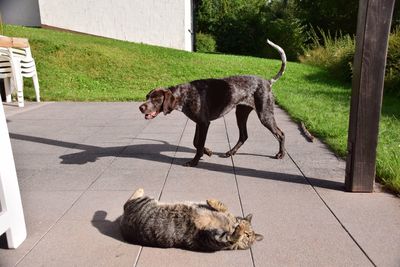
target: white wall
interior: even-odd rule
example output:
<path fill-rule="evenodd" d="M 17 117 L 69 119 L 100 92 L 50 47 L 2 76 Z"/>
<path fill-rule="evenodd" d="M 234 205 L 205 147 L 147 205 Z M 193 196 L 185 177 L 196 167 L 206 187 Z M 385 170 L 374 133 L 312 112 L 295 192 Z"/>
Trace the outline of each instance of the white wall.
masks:
<path fill-rule="evenodd" d="M 112 38 L 173 48 L 192 51 L 192 19 L 191 0 L 39 0 L 39 4 L 42 24 L 55 27 Z"/>

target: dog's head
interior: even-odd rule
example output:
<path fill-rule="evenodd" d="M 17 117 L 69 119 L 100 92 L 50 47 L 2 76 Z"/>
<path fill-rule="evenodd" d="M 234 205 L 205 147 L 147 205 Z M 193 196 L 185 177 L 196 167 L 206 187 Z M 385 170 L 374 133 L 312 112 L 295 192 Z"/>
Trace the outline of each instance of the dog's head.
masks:
<path fill-rule="evenodd" d="M 165 115 L 170 113 L 176 106 L 176 100 L 171 91 L 167 89 L 155 89 L 147 93 L 146 100 L 139 108 L 142 113 L 145 114 L 145 119 L 149 120 L 154 118 L 162 111 Z"/>

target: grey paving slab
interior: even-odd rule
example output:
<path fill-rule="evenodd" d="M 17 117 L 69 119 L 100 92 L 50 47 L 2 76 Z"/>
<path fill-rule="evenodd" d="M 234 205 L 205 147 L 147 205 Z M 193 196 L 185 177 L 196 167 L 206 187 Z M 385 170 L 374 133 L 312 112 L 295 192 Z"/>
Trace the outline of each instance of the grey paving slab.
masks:
<path fill-rule="evenodd" d="M 400 266 L 400 229 L 400 215 L 399 211 L 400 207 L 399 198 L 385 193 L 379 193 L 367 194 L 339 192 L 322 188 L 316 188 L 321 195 L 335 214 L 359 244 L 367 253 L 377 266 Z"/>
<path fill-rule="evenodd" d="M 80 169 L 65 168 L 57 166 L 58 167 L 43 169 L 39 171 L 31 176 L 25 179 L 20 179 L 19 183 L 21 191 L 83 191 L 87 189 L 99 176 L 101 172 L 101 169 Z"/>
<path fill-rule="evenodd" d="M 286 113 L 276 108 L 276 117 L 279 127 L 285 131 L 288 156 L 281 160 L 272 158 L 278 150 L 278 143 L 269 131 L 260 124 L 255 113 L 251 113 L 248 122 L 249 139 L 232 159 L 219 157 L 237 142 L 238 134 L 234 112 L 211 123 L 206 144 L 214 153 L 213 157 L 204 156 L 197 168 L 186 168 L 181 165 L 194 157 L 193 137 L 196 125 L 179 112 L 173 112 L 167 116 L 161 115 L 148 122 L 138 110 L 139 103 L 27 103 L 26 108 L 20 109 L 14 105 L 5 105 L 28 229 L 28 239 L 16 250 L 0 249 L 0 266 L 64 266 L 371 266 L 399 266 L 400 235 L 399 198 L 383 193 L 355 194 L 343 192 L 344 170 L 345 162 L 338 158 L 317 140 L 313 143 L 307 142 Z M 199 253 L 176 249 L 143 248 L 123 242 L 118 230 L 118 220 L 124 203 L 137 187 L 143 187 L 146 193 L 167 202 L 186 201 L 204 201 L 209 198 L 221 199 L 236 215 L 253 213 L 253 225 L 265 238 L 246 251 L 226 251 L 214 253 Z"/>
<path fill-rule="evenodd" d="M 12 103 L 8 103 L 2 102 L 4 110 L 7 115 L 7 117 L 11 117 L 11 116 L 19 113 L 23 113 L 29 111 L 42 107 L 49 104 L 52 104 L 52 102 L 26 102 L 24 108 L 20 108 L 18 107 L 18 103 L 14 102 Z"/>
<path fill-rule="evenodd" d="M 63 221 L 66 220 L 81 221 L 104 220 L 109 220 L 113 221 L 117 219 L 122 213 L 123 208 L 122 207 L 128 198 L 132 195 L 133 189 L 128 190 L 126 191 L 86 191 L 74 204 L 63 217 Z M 98 213 L 102 214 L 106 214 L 106 218 L 103 218 L 103 216 L 97 216 Z"/>
<path fill-rule="evenodd" d="M 119 233 L 118 224 L 106 221 L 101 222 L 75 221 L 64 220 L 58 223 L 41 241 L 17 266 L 132 266 L 139 250 L 139 247 L 122 242 Z"/>
<path fill-rule="evenodd" d="M 89 190 L 99 191 L 106 190 L 134 190 L 138 188 L 144 188 L 148 191 L 153 191 L 160 192 L 164 183 L 164 182 L 169 170 L 169 166 L 165 166 L 164 168 L 146 168 L 146 169 L 138 167 L 126 168 L 110 168 L 103 172 L 99 178 L 92 184 Z"/>
<path fill-rule="evenodd" d="M 0 249 L 0 266 L 13 266 L 21 260 L 24 256 L 28 254 L 35 245 L 44 237 L 57 221 L 71 206 L 77 199 L 82 192 L 47 192 L 44 194 L 41 192 L 21 192 L 22 201 L 27 229 L 27 238 L 18 249 L 11 250 L 5 249 Z"/>
<path fill-rule="evenodd" d="M 218 266 L 225 267 L 238 266 L 249 267 L 253 266 L 249 250 L 243 251 L 225 251 L 214 253 L 207 253 L 209 254 L 173 249 L 161 249 L 145 247 L 142 252 L 136 266 L 150 267 L 151 266 L 163 266 L 167 267 L 172 266 L 192 266 L 196 267 L 211 266 Z"/>

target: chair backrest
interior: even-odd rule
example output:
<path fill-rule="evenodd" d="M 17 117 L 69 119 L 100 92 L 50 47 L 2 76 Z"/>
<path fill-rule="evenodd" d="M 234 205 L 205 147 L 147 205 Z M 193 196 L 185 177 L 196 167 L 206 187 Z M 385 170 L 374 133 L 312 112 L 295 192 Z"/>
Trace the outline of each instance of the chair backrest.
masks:
<path fill-rule="evenodd" d="M 11 53 L 12 51 L 13 56 L 15 56 L 23 58 L 32 58 L 31 51 L 29 47 L 27 48 L 11 48 Z"/>
<path fill-rule="evenodd" d="M 11 54 L 9 49 L 7 48 L 0 48 L 0 78 L 4 78 L 11 77 L 12 75 L 12 66 L 10 54 Z"/>

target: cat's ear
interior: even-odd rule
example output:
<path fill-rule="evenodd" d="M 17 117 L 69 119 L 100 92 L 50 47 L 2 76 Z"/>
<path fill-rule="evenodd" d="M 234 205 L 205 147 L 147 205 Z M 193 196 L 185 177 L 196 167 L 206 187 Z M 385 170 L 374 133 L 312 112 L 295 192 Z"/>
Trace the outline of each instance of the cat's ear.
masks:
<path fill-rule="evenodd" d="M 249 222 L 251 222 L 253 215 L 252 214 L 248 214 L 244 219 Z"/>
<path fill-rule="evenodd" d="M 257 234 L 255 234 L 255 239 L 256 241 L 260 241 L 264 239 L 264 236 L 260 234 L 255 233 Z"/>

